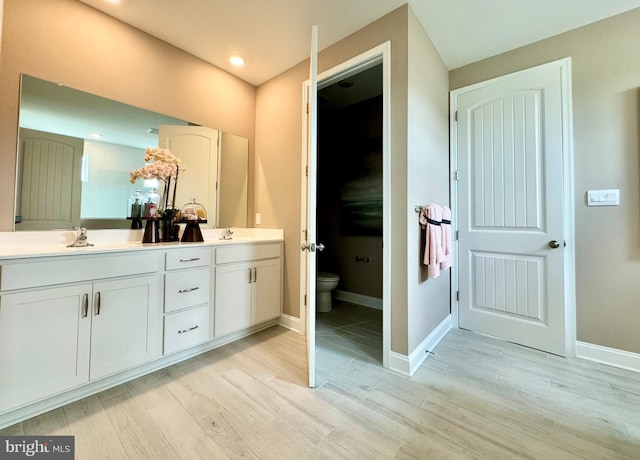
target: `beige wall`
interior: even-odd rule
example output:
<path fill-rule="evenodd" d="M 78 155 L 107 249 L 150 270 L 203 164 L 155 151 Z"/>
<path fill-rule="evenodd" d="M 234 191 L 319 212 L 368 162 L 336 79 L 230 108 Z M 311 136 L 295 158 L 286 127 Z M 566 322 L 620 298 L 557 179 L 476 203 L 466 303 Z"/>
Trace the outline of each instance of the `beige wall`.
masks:
<path fill-rule="evenodd" d="M 391 350 L 406 355 L 426 337 L 449 312 L 448 274 L 436 281 L 425 281 L 419 261 L 419 229 L 416 215 L 413 211 L 414 200 L 448 203 L 448 125 L 447 121 L 448 99 L 448 73 L 410 9 L 405 5 L 321 52 L 319 56 L 319 71 L 325 71 L 387 41 L 391 42 L 391 224 L 392 255 L 391 260 Z M 308 62 L 303 62 L 258 88 L 256 122 L 256 211 L 261 213 L 264 227 L 285 227 L 286 248 L 285 297 L 284 312 L 295 317 L 300 315 L 299 247 L 301 243 L 300 202 L 302 146 L 301 108 L 302 104 L 302 82 L 308 78 Z M 412 176 L 407 172 L 415 166 L 427 168 L 422 174 Z M 408 64 L 409 54 L 416 64 Z M 409 104 L 411 96 L 417 99 Z M 429 173 L 429 167 L 438 172 Z"/>
<path fill-rule="evenodd" d="M 423 233 L 418 224 L 418 216 L 415 212 L 415 205 L 425 205 L 431 203 L 449 206 L 449 132 L 448 71 L 416 16 L 409 10 L 408 34 L 409 38 L 408 79 L 408 108 L 407 181 L 408 201 L 404 210 L 408 233 L 408 277 L 407 281 L 408 297 L 408 340 L 410 353 L 450 314 L 450 270 L 442 271 L 438 279 L 426 279 L 427 267 L 421 263 L 424 239 L 419 238 Z"/>
<path fill-rule="evenodd" d="M 257 96 L 256 129 L 256 212 L 262 213 L 263 225 L 269 227 L 281 227 L 285 229 L 285 247 L 286 255 L 284 312 L 295 317 L 300 317 L 300 279 L 299 250 L 302 240 L 300 192 L 301 188 L 302 130 L 301 114 L 302 106 L 302 84 L 309 76 L 309 65 L 306 61 L 258 87 Z M 386 41 L 391 39 L 392 73 L 392 148 L 399 160 L 405 156 L 406 148 L 406 49 L 407 45 L 406 26 L 407 9 L 403 7 L 358 31 L 319 54 L 319 71 L 323 72 Z M 400 288 L 392 292 L 394 304 L 401 307 L 393 309 L 392 330 L 392 349 L 406 353 L 406 288 L 406 256 L 405 219 L 401 218 L 393 221 L 403 229 L 398 234 L 397 246 L 402 249 L 394 252 L 393 269 L 394 284 Z M 406 175 L 399 168 L 394 179 L 398 193 L 394 197 L 394 201 L 406 202 Z M 271 177 L 278 177 L 277 181 L 268 180 Z"/>
<path fill-rule="evenodd" d="M 579 341 L 640 353 L 640 150 L 639 146 L 640 130 L 640 37 L 638 26 L 640 22 L 640 8 L 629 12 L 450 72 L 450 85 L 453 89 L 568 56 L 572 57 L 572 63 L 576 249 L 577 333 Z M 621 205 L 616 207 L 586 207 L 586 190 L 620 188 Z"/>
<path fill-rule="evenodd" d="M 236 134 L 249 139 L 250 159 L 254 153 L 255 87 L 225 72 L 144 33 L 109 17 L 75 0 L 5 0 L 0 59 L 0 162 L 3 166 L 0 179 L 0 232 L 13 229 L 13 213 L 20 73 L 25 73 L 136 106 Z M 250 170 L 250 184 L 253 178 Z"/>

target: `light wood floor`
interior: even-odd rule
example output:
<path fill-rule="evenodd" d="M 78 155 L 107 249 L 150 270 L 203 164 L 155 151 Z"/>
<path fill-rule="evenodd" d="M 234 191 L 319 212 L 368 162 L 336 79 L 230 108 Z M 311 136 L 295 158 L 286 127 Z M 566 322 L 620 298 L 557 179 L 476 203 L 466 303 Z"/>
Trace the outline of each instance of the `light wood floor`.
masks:
<path fill-rule="evenodd" d="M 385 459 L 446 459 L 469 458 L 506 459 L 530 458 L 551 459 L 607 459 L 640 458 L 640 375 L 579 360 L 568 360 L 460 330 L 452 330 L 412 379 L 383 369 L 363 330 L 350 323 L 327 340 L 331 328 L 319 320 L 318 361 L 320 386 L 313 390 L 306 388 L 305 338 L 277 326 L 216 350 L 0 431 L 0 435 L 19 434 L 75 435 L 77 459 L 193 459 L 240 458 L 267 459 Z M 364 342 L 366 347 L 350 349 L 351 345 Z"/>

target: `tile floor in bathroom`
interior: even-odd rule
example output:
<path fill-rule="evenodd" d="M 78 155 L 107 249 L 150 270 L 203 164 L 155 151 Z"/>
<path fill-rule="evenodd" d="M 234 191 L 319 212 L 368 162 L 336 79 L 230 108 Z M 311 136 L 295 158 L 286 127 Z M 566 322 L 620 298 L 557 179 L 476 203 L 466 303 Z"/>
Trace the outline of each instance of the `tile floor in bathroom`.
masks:
<path fill-rule="evenodd" d="M 350 355 L 354 358 L 369 358 L 382 364 L 382 311 L 334 299 L 333 308 L 330 312 L 316 314 L 316 339 L 318 364 L 322 364 L 322 358 L 328 351 Z"/>

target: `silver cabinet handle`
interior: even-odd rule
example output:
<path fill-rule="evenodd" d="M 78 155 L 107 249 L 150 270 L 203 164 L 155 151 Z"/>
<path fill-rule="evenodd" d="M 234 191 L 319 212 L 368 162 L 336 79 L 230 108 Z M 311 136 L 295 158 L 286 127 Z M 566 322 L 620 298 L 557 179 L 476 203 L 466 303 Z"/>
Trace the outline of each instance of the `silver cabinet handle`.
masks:
<path fill-rule="evenodd" d="M 88 293 L 85 293 L 83 296 L 83 312 L 82 317 L 85 318 L 88 316 L 89 302 L 89 298 Z"/>
<path fill-rule="evenodd" d="M 101 293 L 98 291 L 96 294 L 96 316 L 99 315 L 100 315 L 101 309 Z"/>
<path fill-rule="evenodd" d="M 186 293 L 194 291 L 199 290 L 199 287 L 194 287 L 190 288 L 184 289 L 178 291 L 178 293 Z"/>
<path fill-rule="evenodd" d="M 180 259 L 179 262 L 189 262 L 201 260 L 200 259 L 199 257 L 193 257 L 195 258 Z"/>
<path fill-rule="evenodd" d="M 196 325 L 192 327 L 186 329 L 178 330 L 178 334 L 181 334 L 189 332 L 194 330 L 198 328 L 200 326 Z"/>
<path fill-rule="evenodd" d="M 254 267 L 253 270 L 253 281 L 254 283 L 257 282 L 257 268 Z"/>
<path fill-rule="evenodd" d="M 252 282 L 252 269 L 250 268 L 248 268 L 248 272 L 249 276 L 248 279 L 248 283 L 251 284 Z"/>

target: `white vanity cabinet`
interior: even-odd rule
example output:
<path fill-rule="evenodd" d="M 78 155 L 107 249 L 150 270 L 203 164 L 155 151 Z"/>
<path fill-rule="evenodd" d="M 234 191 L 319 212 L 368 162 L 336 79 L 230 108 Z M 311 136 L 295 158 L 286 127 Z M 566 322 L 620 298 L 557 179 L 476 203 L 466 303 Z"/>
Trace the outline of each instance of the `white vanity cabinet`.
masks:
<path fill-rule="evenodd" d="M 253 244 L 229 246 L 216 248 L 215 285 L 215 321 L 214 336 L 219 337 L 279 317 L 282 309 L 282 243 L 269 243 L 267 244 Z"/>
<path fill-rule="evenodd" d="M 0 303 L 0 412 L 70 389 L 155 359 L 160 356 L 160 311 L 158 307 L 158 274 L 147 274 L 158 270 L 158 253 L 149 253 L 140 258 L 123 255 L 107 257 L 77 257 L 73 259 L 26 261 L 14 261 L 2 264 Z M 58 283 L 61 273 L 69 283 Z"/>
<path fill-rule="evenodd" d="M 71 248 L 55 243 L 50 246 L 30 243 L 50 236 L 49 232 L 0 233 L 0 429 L 187 359 L 276 324 L 282 309 L 282 266 L 283 234 L 280 230 L 258 229 L 237 229 L 237 233 L 246 233 L 235 240 L 221 240 L 221 229 L 203 229 L 207 236 L 204 243 L 144 245 L 130 240 L 131 233 L 93 232 L 95 247 Z M 52 240 L 66 236 L 61 233 Z"/>
<path fill-rule="evenodd" d="M 88 313 L 91 284 L 3 295 L 0 299 L 0 411 L 14 407 L 86 383 L 89 379 L 91 318 Z"/>
<path fill-rule="evenodd" d="M 181 248 L 165 252 L 164 314 L 164 351 L 165 355 L 194 346 L 211 339 L 211 328 L 210 288 L 211 284 L 210 265 L 212 248 L 208 247 L 198 247 L 194 248 Z"/>

